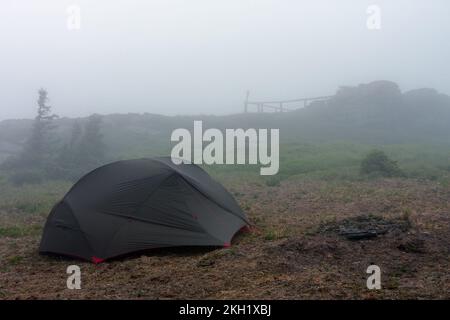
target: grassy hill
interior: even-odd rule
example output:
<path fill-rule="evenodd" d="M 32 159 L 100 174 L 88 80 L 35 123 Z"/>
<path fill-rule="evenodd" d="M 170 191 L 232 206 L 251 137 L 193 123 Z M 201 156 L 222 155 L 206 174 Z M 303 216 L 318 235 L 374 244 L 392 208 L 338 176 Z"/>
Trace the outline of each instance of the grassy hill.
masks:
<path fill-rule="evenodd" d="M 323 177 L 352 177 L 356 175 L 359 163 L 364 154 L 374 148 L 382 149 L 395 159 L 413 176 L 424 176 L 434 178 L 446 176 L 450 166 L 449 160 L 450 130 L 450 97 L 431 89 L 420 89 L 402 93 L 397 84 L 387 81 L 378 81 L 353 87 L 341 87 L 329 101 L 312 103 L 305 108 L 283 113 L 252 113 L 221 116 L 206 115 L 188 116 L 167 116 L 152 114 L 117 114 L 103 115 L 101 129 L 107 149 L 107 161 L 121 159 L 165 155 L 169 155 L 172 146 L 170 139 L 171 132 L 177 128 L 186 128 L 192 130 L 194 120 L 203 120 L 204 128 L 280 128 L 281 145 L 281 178 L 298 174 L 311 174 Z M 30 131 L 32 120 L 9 120 L 0 122 L 0 162 L 9 156 L 18 152 Z M 56 143 L 62 145 L 70 139 L 70 133 L 75 122 L 82 124 L 86 122 L 88 118 L 61 118 L 56 121 Z M 257 171 L 252 168 L 239 166 L 217 166 L 211 169 L 218 172 L 241 171 Z"/>

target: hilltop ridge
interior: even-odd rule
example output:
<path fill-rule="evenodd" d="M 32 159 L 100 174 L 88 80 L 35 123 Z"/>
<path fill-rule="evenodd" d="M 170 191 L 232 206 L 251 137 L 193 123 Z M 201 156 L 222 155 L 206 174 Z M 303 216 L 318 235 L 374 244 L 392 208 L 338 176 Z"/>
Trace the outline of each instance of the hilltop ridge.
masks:
<path fill-rule="evenodd" d="M 130 113 L 102 115 L 102 130 L 107 144 L 112 153 L 125 153 L 129 150 L 139 148 L 164 150 L 169 147 L 171 131 L 177 128 L 192 129 L 193 120 L 203 120 L 204 127 L 227 128 L 279 128 L 282 142 L 300 141 L 319 142 L 345 141 L 376 144 L 411 143 L 450 144 L 450 96 L 438 92 L 431 88 L 424 88 L 403 92 L 396 83 L 389 81 L 376 81 L 356 86 L 341 86 L 330 100 L 313 102 L 306 107 L 289 112 L 265 113 L 248 113 L 225 115 L 189 115 L 167 116 L 147 113 L 141 114 Z M 26 138 L 32 125 L 32 120 L 5 120 L 0 122 L 0 161 L 19 150 Z M 63 118 L 56 120 L 58 141 L 63 142 L 68 138 L 71 128 L 75 122 L 83 123 L 87 118 Z"/>

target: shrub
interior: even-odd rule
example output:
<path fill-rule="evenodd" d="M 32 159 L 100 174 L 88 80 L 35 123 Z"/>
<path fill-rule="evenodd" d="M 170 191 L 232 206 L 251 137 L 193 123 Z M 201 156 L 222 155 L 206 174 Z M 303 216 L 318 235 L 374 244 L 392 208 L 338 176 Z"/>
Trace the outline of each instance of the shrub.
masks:
<path fill-rule="evenodd" d="M 373 175 L 377 175 L 387 177 L 402 176 L 403 174 L 398 166 L 397 162 L 389 158 L 383 151 L 377 150 L 373 150 L 362 160 L 360 170 L 361 174 Z"/>
<path fill-rule="evenodd" d="M 281 181 L 282 181 L 282 177 L 279 176 L 281 175 L 275 175 L 277 176 L 272 176 L 266 179 L 265 178 L 265 182 L 266 186 L 273 187 L 279 186 Z"/>

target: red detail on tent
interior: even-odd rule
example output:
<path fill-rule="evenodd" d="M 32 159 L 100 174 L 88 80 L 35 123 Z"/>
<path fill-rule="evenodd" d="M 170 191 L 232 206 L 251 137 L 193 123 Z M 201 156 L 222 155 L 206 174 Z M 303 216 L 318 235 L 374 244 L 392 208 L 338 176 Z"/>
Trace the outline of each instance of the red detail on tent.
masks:
<path fill-rule="evenodd" d="M 91 257 L 93 263 L 96 264 L 98 264 L 104 262 L 104 259 L 93 256 L 92 255 L 92 259 Z"/>
<path fill-rule="evenodd" d="M 224 243 L 223 247 L 226 248 L 232 247 L 230 246 L 232 245 L 228 242 Z"/>

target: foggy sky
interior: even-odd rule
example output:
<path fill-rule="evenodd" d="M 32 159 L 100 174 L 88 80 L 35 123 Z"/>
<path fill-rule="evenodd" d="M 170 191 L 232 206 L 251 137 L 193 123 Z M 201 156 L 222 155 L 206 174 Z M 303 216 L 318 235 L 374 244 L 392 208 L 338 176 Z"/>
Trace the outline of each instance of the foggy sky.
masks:
<path fill-rule="evenodd" d="M 0 118 L 33 118 L 36 108 L 37 91 L 41 86 L 47 89 L 55 112 L 62 116 L 86 116 L 93 113 L 140 112 L 171 114 L 220 114 L 240 112 L 247 88 L 254 99 L 286 99 L 333 94 L 339 85 L 352 85 L 382 79 L 395 81 L 405 90 L 430 86 L 441 92 L 450 94 L 450 9 L 450 2 L 443 0 L 373 0 L 311 1 L 289 0 L 151 0 L 144 1 L 116 0 L 0 0 Z M 378 4 L 382 11 L 380 31 L 368 30 L 366 8 L 372 4 Z M 67 6 L 77 4 L 81 9 L 81 29 L 69 31 L 66 26 Z"/>

